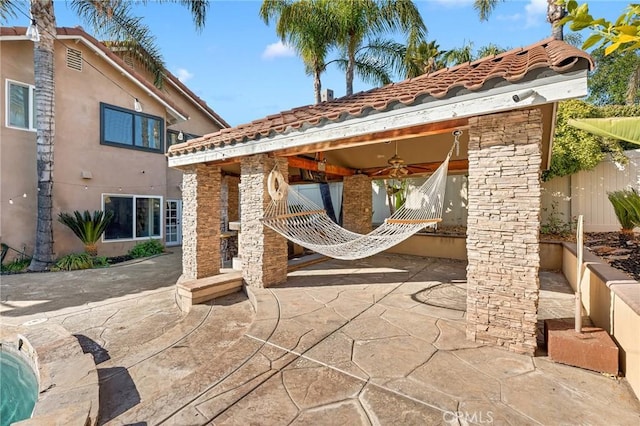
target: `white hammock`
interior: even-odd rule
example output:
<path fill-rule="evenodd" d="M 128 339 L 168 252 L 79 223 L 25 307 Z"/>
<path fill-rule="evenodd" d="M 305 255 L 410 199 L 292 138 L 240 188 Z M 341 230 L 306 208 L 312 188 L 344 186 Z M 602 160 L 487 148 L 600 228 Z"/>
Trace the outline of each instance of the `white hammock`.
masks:
<path fill-rule="evenodd" d="M 332 258 L 348 260 L 364 258 L 383 251 L 401 242 L 427 226 L 434 226 L 441 221 L 445 188 L 449 161 L 453 151 L 452 147 L 445 160 L 433 174 L 419 187 L 408 194 L 405 204 L 376 229 L 365 235 L 352 232 L 341 227 L 331 220 L 322 208 L 296 191 L 289 191 L 289 186 L 280 173 L 274 169 L 269 176 L 269 190 L 272 200 L 265 213 L 262 223 L 299 245 Z"/>

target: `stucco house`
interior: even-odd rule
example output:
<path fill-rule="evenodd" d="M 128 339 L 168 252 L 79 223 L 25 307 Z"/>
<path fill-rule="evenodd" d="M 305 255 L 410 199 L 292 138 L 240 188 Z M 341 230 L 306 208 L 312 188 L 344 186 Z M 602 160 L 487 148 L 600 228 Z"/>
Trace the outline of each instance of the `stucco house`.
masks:
<path fill-rule="evenodd" d="M 114 52 L 80 28 L 58 28 L 55 50 L 56 122 L 53 213 L 103 209 L 114 211 L 114 219 L 98 245 L 99 255 L 122 255 L 135 244 L 150 238 L 157 238 L 169 245 L 181 243 L 182 172 L 167 166 L 166 150 L 173 144 L 228 127 L 227 123 L 177 78 L 168 72 L 162 89 L 154 88 L 152 76 L 141 68 L 127 51 Z M 3 27 L 0 33 L 0 96 L 4 100 L 1 104 L 0 145 L 0 240 L 13 248 L 31 253 L 35 239 L 37 181 L 36 176 L 36 136 L 34 121 L 34 78 L 33 43 L 25 37 L 25 28 Z M 82 245 L 69 229 L 54 221 L 54 249 L 57 256 L 82 250 Z"/>

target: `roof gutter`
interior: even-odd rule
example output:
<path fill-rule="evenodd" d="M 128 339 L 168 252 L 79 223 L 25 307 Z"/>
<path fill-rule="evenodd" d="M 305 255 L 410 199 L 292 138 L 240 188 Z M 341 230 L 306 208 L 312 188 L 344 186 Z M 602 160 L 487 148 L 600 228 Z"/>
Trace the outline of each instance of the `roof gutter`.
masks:
<path fill-rule="evenodd" d="M 218 118 L 213 115 L 195 99 L 193 99 L 191 95 L 184 91 L 180 85 L 176 84 L 171 78 L 166 79 L 179 91 L 185 96 L 193 100 L 193 103 L 202 111 L 214 121 L 221 128 L 226 128 L 229 126 L 224 123 L 220 122 Z"/>

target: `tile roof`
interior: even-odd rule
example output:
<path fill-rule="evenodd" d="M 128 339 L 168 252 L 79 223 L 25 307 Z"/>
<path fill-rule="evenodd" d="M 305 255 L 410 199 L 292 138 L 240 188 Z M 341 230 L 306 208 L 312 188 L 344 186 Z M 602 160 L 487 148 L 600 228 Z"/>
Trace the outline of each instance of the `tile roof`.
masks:
<path fill-rule="evenodd" d="M 71 28 L 69 27 L 56 27 L 57 35 L 64 36 L 74 36 L 83 38 L 97 49 L 101 51 L 110 59 L 126 70 L 129 74 L 166 103 L 176 111 L 185 117 L 189 116 L 173 103 L 165 93 L 158 89 L 141 74 L 137 72 L 125 63 L 123 59 L 111 51 L 106 45 L 87 33 L 80 27 Z M 166 71 L 167 78 L 175 85 L 181 88 L 193 101 L 204 109 L 222 125 L 226 127 L 230 125 L 216 113 L 200 98 L 196 95 L 176 77 L 167 70 Z M 26 32 L 26 27 L 0 27 L 0 36 L 24 36 Z"/>
<path fill-rule="evenodd" d="M 516 49 L 500 54 L 457 66 L 367 91 L 325 102 L 296 108 L 231 128 L 227 128 L 181 144 L 171 146 L 167 155 L 171 156 L 190 153 L 231 143 L 245 142 L 292 130 L 316 126 L 322 122 L 343 120 L 368 114 L 371 110 L 384 111 L 399 103 L 408 106 L 415 104 L 426 94 L 436 98 L 443 98 L 457 88 L 462 88 L 474 91 L 481 90 L 487 81 L 496 78 L 512 82 L 520 81 L 532 70 L 544 68 L 560 73 L 571 71 L 582 58 L 593 68 L 592 58 L 585 52 L 562 41 L 547 39 L 528 47 Z"/>

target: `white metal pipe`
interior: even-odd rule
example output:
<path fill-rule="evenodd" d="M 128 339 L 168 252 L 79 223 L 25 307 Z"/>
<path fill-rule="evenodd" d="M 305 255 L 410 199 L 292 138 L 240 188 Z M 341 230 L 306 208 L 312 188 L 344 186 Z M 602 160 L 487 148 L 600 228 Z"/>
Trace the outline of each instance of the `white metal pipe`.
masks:
<path fill-rule="evenodd" d="M 576 288 L 575 321 L 575 330 L 578 334 L 582 332 L 582 313 L 581 290 L 583 255 L 583 215 L 579 215 L 578 218 L 576 234 L 577 265 L 576 272 Z"/>

